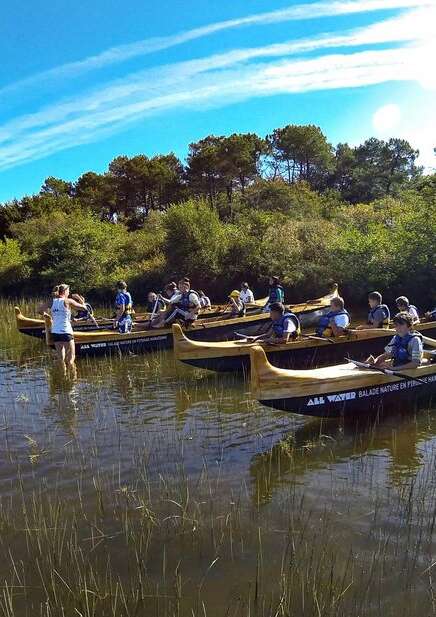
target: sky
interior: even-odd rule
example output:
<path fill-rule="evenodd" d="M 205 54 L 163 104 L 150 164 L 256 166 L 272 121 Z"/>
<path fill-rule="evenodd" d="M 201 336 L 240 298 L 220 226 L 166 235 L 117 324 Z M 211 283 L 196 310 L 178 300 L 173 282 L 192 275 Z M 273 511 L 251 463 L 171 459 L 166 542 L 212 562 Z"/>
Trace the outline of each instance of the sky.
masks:
<path fill-rule="evenodd" d="M 0 28 L 0 202 L 38 192 L 46 176 L 54 176 L 73 181 L 86 171 L 104 172 L 114 156 L 173 152 L 185 160 L 189 144 L 211 134 L 224 136 L 236 132 L 255 132 L 263 137 L 279 126 L 309 123 L 319 125 L 331 143 L 358 144 L 372 135 L 385 140 L 393 136 L 408 139 L 420 152 L 420 163 L 430 169 L 436 165 L 432 147 L 436 146 L 434 114 L 436 90 L 436 40 L 433 27 L 436 22 L 436 0 L 338 0 L 305 2 L 245 0 L 217 3 L 210 0 L 163 0 L 157 2 L 106 0 L 72 3 L 66 0 L 34 0 L 30 3 L 4 3 Z"/>

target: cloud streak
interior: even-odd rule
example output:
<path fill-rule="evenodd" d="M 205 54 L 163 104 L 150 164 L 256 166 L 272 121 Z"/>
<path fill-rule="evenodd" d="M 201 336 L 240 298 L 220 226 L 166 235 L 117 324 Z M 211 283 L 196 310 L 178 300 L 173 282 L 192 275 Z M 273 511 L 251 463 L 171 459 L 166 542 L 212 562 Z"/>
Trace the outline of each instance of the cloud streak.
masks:
<path fill-rule="evenodd" d="M 188 78 L 169 94 L 156 92 L 139 100 L 80 115 L 67 121 L 42 128 L 37 131 L 23 134 L 21 138 L 2 148 L 0 155 L 0 171 L 29 160 L 40 158 L 69 147 L 95 140 L 111 132 L 149 115 L 175 108 L 189 108 L 218 106 L 248 99 L 257 96 L 268 96 L 284 93 L 294 93 L 337 88 L 365 86 L 388 81 L 413 79 L 415 66 L 413 60 L 415 49 L 366 51 L 350 54 L 337 54 L 309 60 L 295 61 L 283 60 L 276 63 L 256 63 L 234 69 L 229 69 Z"/>
<path fill-rule="evenodd" d="M 100 53 L 78 61 L 68 63 L 37 74 L 6 86 L 0 89 L 0 97 L 12 94 L 24 88 L 43 85 L 52 81 L 69 78 L 140 57 L 212 35 L 222 31 L 254 26 L 262 26 L 293 21 L 372 12 L 383 10 L 406 9 L 432 6 L 434 0 L 336 0 L 332 2 L 316 2 L 298 5 L 282 9 L 214 23 L 165 37 L 155 37 L 129 44 L 122 45 L 110 48 Z"/>
<path fill-rule="evenodd" d="M 290 56 L 301 53 L 339 48 L 355 47 L 381 43 L 406 42 L 421 40 L 431 37 L 433 20 L 429 12 L 422 9 L 406 13 L 395 18 L 340 34 L 323 34 L 313 38 L 244 49 L 237 49 L 221 54 L 215 54 L 204 58 L 172 64 L 134 73 L 122 79 L 99 87 L 86 94 L 44 109 L 38 112 L 19 117 L 0 127 L 0 145 L 17 138 L 23 132 L 72 119 L 78 114 L 92 114 L 109 109 L 114 106 L 123 106 L 126 101 L 165 94 L 167 90 L 173 90 L 187 80 L 205 73 L 243 64 L 256 59 Z"/>
<path fill-rule="evenodd" d="M 389 81 L 416 80 L 426 76 L 432 67 L 426 65 L 431 59 L 427 47 L 433 36 L 432 26 L 436 17 L 436 8 L 417 8 L 369 26 L 340 33 L 327 33 L 310 38 L 245 49 L 234 49 L 228 52 L 140 71 L 102 85 L 88 92 L 57 103 L 30 114 L 19 116 L 0 126 L 0 171 L 37 159 L 74 146 L 95 141 L 145 117 L 177 108 L 216 107 L 255 97 L 338 88 L 361 87 Z M 380 44 L 402 44 L 399 48 L 355 50 L 357 48 Z M 292 59 L 293 55 L 318 51 L 318 57 Z M 381 5 L 377 0 L 367 0 L 359 5 Z M 327 5 L 341 5 L 342 9 L 353 3 L 339 2 Z M 316 3 L 307 7 L 321 6 L 328 7 L 324 3 Z M 277 12 L 268 14 L 272 20 Z"/>

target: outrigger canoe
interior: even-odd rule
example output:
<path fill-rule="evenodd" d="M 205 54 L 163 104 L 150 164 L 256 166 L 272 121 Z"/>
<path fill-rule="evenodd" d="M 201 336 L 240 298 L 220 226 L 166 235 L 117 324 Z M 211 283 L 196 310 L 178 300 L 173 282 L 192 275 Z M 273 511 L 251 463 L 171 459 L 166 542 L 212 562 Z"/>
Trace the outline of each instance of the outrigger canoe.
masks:
<path fill-rule="evenodd" d="M 416 369 L 402 371 L 403 377 L 387 374 L 370 368 L 360 368 L 351 362 L 343 364 L 308 370 L 293 370 L 278 368 L 270 364 L 263 349 L 259 346 L 255 346 L 250 349 L 251 361 L 251 390 L 254 397 L 264 405 L 280 410 L 306 415 L 326 417 L 332 417 L 354 413 L 367 413 L 388 404 L 397 404 L 401 399 L 406 400 L 424 397 L 430 399 L 436 391 L 436 367 L 434 351 L 425 352 L 426 361 Z"/>
<path fill-rule="evenodd" d="M 17 305 L 14 309 L 17 328 L 20 333 L 39 338 L 44 338 L 45 334 L 45 328 L 44 319 L 40 318 L 31 318 L 23 315 L 19 307 Z M 91 319 L 72 321 L 73 330 L 80 332 L 97 331 L 102 330 L 106 331 L 112 327 L 113 322 L 113 318 L 99 318 L 97 317 L 95 321 Z M 199 320 L 204 320 L 220 318 L 224 318 L 231 314 L 227 306 L 214 305 L 210 310 L 206 310 L 199 315 Z M 247 314 L 251 315 L 260 313 L 267 301 L 267 297 L 256 301 L 246 306 Z M 149 313 L 143 313 L 134 315 L 135 328 L 142 329 L 148 324 L 151 314 Z"/>
<path fill-rule="evenodd" d="M 326 339 L 311 335 L 304 335 L 295 340 L 280 344 L 261 344 L 268 358 L 273 365 L 282 368 L 290 368 L 301 369 L 325 366 L 341 362 L 347 355 L 361 360 L 371 354 L 380 354 L 395 332 L 386 328 L 379 329 L 349 330 L 345 335 L 330 339 Z M 178 324 L 173 324 L 174 351 L 176 359 L 194 367 L 221 372 L 248 372 L 250 365 L 250 349 L 257 343 L 244 340 L 235 340 L 214 342 L 208 341 L 192 340 L 189 333 L 183 332 Z M 424 335 L 436 338 L 436 321 L 417 324 L 415 329 Z"/>
<path fill-rule="evenodd" d="M 171 328 L 150 329 L 145 325 L 141 329 L 135 330 L 127 334 L 122 334 L 114 330 L 103 330 L 83 332 L 74 331 L 74 338 L 77 355 L 100 355 L 124 352 L 145 352 L 173 348 L 173 336 Z M 220 341 L 232 339 L 236 332 L 242 331 L 248 335 L 259 335 L 269 330 L 271 322 L 268 313 L 261 313 L 239 318 L 222 319 L 197 321 L 188 329 L 190 338 L 194 340 L 205 340 Z M 332 292 L 318 299 L 291 306 L 292 310 L 299 315 L 301 322 L 309 326 L 318 321 L 320 315 L 329 310 L 331 298 L 338 294 L 336 285 Z M 45 329 L 47 345 L 52 346 L 51 333 L 51 316 L 45 315 L 46 325 Z"/>

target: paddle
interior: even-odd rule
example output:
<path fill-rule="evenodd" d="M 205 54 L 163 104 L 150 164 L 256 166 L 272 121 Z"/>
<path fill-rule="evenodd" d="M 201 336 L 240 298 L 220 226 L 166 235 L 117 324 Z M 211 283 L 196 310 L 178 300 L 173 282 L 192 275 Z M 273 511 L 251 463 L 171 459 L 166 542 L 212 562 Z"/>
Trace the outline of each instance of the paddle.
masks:
<path fill-rule="evenodd" d="M 316 340 L 327 341 L 331 343 L 335 343 L 338 342 L 333 339 L 328 337 L 322 337 L 314 335 L 302 334 L 299 335 L 303 338 L 306 338 L 312 340 Z"/>
<path fill-rule="evenodd" d="M 258 340 L 264 336 L 263 334 L 258 336 L 248 336 L 240 333 L 234 332 L 235 336 L 245 340 L 239 342 L 243 342 L 252 343 Z"/>
<path fill-rule="evenodd" d="M 152 313 L 149 319 L 148 328 L 150 329 L 154 318 L 159 301 L 159 299 L 160 295 L 158 294 L 156 298 L 156 300 L 154 304 Z"/>
<path fill-rule="evenodd" d="M 372 364 L 361 362 L 346 357 L 345 359 L 350 362 L 361 368 L 364 368 L 377 371 L 385 374 L 386 375 L 390 375 L 399 377 L 403 379 L 412 379 L 417 382 L 425 385 L 428 383 L 421 379 L 416 377 L 412 377 L 406 374 L 396 371 L 390 369 L 386 369 L 376 366 Z"/>

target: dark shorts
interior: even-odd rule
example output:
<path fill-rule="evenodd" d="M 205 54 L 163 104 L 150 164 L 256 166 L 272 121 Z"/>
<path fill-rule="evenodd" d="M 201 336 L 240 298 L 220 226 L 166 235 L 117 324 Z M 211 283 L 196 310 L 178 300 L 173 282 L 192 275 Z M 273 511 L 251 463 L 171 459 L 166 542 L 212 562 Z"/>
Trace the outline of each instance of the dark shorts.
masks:
<path fill-rule="evenodd" d="M 59 343 L 72 341 L 74 338 L 72 334 L 66 333 L 60 333 L 62 334 L 56 333 L 52 333 L 52 339 L 54 343 L 58 342 Z"/>

